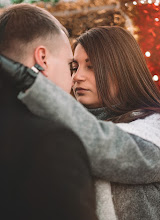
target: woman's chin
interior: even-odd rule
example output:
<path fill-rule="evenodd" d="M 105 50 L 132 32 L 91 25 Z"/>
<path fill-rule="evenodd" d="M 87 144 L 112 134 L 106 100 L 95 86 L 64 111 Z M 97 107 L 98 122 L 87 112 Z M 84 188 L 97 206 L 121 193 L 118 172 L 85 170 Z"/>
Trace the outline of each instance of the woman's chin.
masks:
<path fill-rule="evenodd" d="M 75 99 L 82 104 L 84 106 L 89 109 L 97 108 L 100 107 L 100 104 L 90 102 L 86 100 L 81 97 L 79 97 Z"/>
<path fill-rule="evenodd" d="M 91 103 L 87 100 L 87 98 L 83 96 L 77 96 L 76 99 L 77 101 L 81 103 L 81 104 L 85 106 Z"/>

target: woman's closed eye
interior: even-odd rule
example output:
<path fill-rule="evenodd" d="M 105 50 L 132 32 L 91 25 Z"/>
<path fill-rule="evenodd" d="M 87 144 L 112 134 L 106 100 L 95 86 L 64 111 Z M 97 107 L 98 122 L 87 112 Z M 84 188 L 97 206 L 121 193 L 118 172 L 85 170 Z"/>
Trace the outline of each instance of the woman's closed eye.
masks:
<path fill-rule="evenodd" d="M 75 67 L 71 67 L 70 69 L 71 73 L 71 76 L 76 73 L 78 68 Z"/>
<path fill-rule="evenodd" d="M 71 67 L 70 70 L 74 72 L 77 71 L 78 67 Z"/>
<path fill-rule="evenodd" d="M 74 72 L 75 74 L 78 68 L 78 64 L 74 62 L 72 62 L 70 66 L 71 76 L 72 74 L 73 76 Z"/>
<path fill-rule="evenodd" d="M 74 66 L 76 67 L 72 66 L 70 69 L 71 73 L 71 75 L 75 74 L 77 72 L 78 68 L 79 67 Z M 91 66 L 86 66 L 87 69 L 92 70 L 94 68 Z"/>

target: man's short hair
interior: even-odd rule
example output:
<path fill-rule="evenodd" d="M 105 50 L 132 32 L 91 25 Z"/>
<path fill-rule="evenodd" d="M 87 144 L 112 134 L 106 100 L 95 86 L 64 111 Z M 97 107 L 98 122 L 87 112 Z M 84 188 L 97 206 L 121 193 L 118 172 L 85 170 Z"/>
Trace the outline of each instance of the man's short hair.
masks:
<path fill-rule="evenodd" d="M 47 38 L 55 35 L 56 36 L 60 34 L 62 29 L 67 35 L 67 32 L 65 28 L 60 24 L 58 20 L 45 10 L 35 6 L 28 4 L 16 4 L 18 5 L 11 6 L 4 11 L 0 16 L 0 53 L 9 53 L 14 51 L 15 55 L 17 56 L 21 56 L 25 51 L 25 46 L 30 43 L 37 39 L 47 39 Z"/>

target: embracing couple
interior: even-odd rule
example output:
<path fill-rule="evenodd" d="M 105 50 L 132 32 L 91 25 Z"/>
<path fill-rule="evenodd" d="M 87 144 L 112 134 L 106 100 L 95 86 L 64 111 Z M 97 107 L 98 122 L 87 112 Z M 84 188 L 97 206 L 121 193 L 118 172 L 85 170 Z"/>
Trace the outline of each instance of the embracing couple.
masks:
<path fill-rule="evenodd" d="M 140 48 L 131 34 L 120 27 L 99 27 L 91 29 L 80 36 L 73 46 L 74 57 L 69 43 L 67 31 L 56 19 L 43 9 L 27 4 L 21 4 L 7 8 L 0 18 L 0 69 L 1 131 L 0 135 L 1 145 L 1 198 L 3 219 L 36 219 L 113 220 L 160 220 L 160 214 L 160 131 L 160 93 L 153 81 Z M 71 88 L 75 97 L 70 95 Z"/>

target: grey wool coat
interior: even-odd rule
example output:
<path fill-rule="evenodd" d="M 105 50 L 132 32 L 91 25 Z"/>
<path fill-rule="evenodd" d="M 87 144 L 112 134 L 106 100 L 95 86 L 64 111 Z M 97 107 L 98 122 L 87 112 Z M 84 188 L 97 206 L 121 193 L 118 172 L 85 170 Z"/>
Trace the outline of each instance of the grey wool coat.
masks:
<path fill-rule="evenodd" d="M 85 147 L 89 157 L 94 177 L 106 182 L 110 182 L 112 197 L 117 220 L 160 220 L 160 142 L 156 143 L 144 139 L 137 135 L 131 134 L 125 131 L 112 122 L 107 122 L 99 120 L 85 109 L 84 107 L 73 98 L 51 82 L 41 74 L 39 74 L 35 82 L 29 90 L 24 95 L 23 93 L 19 94 L 19 98 L 33 113 L 47 118 L 56 120 L 71 128 L 81 139 Z M 105 219 L 104 216 L 99 216 L 99 219 Z M 150 132 L 152 136 L 152 129 Z"/>

